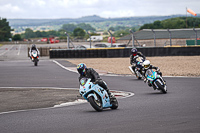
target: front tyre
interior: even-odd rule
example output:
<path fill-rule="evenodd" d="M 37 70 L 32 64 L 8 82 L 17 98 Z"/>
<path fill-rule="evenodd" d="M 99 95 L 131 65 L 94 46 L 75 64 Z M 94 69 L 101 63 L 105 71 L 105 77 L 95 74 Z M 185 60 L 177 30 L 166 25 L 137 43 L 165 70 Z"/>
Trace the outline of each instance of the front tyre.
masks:
<path fill-rule="evenodd" d="M 92 97 L 88 97 L 90 98 L 88 99 L 91 105 L 95 110 L 99 112 L 103 110 L 102 104 L 101 100 L 99 96 L 97 96 L 97 101 L 94 97 L 90 96 Z"/>
<path fill-rule="evenodd" d="M 141 77 L 137 76 L 136 76 L 138 80 L 141 80 Z"/>
<path fill-rule="evenodd" d="M 138 80 L 142 79 L 141 78 L 140 74 L 141 75 L 139 72 L 140 71 L 135 71 L 135 74 Z"/>
<path fill-rule="evenodd" d="M 157 84 L 158 88 L 162 91 L 162 93 L 166 94 L 167 92 L 167 90 L 166 85 L 161 85 L 158 81 Z"/>
<path fill-rule="evenodd" d="M 111 101 L 112 106 L 109 108 L 113 109 L 117 109 L 118 107 L 118 102 L 116 98 L 114 99 L 112 100 L 114 101 Z"/>
<path fill-rule="evenodd" d="M 38 65 L 38 61 L 35 59 L 34 61 L 34 65 L 37 66 Z"/>

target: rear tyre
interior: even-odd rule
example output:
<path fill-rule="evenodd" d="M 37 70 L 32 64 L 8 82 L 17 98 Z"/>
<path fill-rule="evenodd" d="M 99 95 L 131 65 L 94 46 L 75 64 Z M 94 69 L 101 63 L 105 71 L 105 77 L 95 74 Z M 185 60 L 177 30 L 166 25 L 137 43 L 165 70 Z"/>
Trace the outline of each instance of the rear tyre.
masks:
<path fill-rule="evenodd" d="M 99 112 L 103 110 L 102 103 L 102 102 L 99 96 L 97 94 L 97 101 L 94 97 L 90 96 L 92 97 L 88 97 L 90 98 L 88 99 L 91 105 L 95 110 Z"/>

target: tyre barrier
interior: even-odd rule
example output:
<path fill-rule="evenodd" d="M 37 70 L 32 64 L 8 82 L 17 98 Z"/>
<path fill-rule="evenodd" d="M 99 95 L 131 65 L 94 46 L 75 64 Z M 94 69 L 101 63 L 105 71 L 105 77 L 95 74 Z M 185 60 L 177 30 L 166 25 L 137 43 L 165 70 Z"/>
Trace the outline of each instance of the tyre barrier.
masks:
<path fill-rule="evenodd" d="M 106 48 L 108 49 L 88 49 L 78 50 L 60 49 L 51 49 L 49 50 L 49 54 L 50 58 L 107 58 L 124 57 L 129 57 L 131 53 L 131 49 L 133 48 L 120 48 L 122 49 L 116 48 L 118 49 L 110 48 L 112 49 Z M 154 47 L 138 48 L 137 47 L 138 51 L 142 52 L 145 56 L 191 56 L 200 55 L 200 47 L 196 46 L 197 47 Z"/>

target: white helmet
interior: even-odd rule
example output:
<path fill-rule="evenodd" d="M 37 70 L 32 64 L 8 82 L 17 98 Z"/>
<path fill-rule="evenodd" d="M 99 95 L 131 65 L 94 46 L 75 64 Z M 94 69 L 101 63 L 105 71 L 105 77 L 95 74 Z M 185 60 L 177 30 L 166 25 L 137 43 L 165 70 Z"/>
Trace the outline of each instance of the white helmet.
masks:
<path fill-rule="evenodd" d="M 149 60 L 145 60 L 143 63 L 143 67 L 146 69 L 148 69 L 150 66 L 150 61 Z"/>

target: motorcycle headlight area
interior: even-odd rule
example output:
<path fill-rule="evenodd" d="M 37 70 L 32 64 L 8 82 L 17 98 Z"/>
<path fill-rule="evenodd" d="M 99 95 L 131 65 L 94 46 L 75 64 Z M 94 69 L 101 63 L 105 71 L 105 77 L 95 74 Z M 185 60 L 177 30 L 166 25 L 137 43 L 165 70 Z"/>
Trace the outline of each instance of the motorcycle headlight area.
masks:
<path fill-rule="evenodd" d="M 80 81 L 80 85 L 83 86 L 86 84 L 87 80 L 86 78 L 82 78 Z"/>

